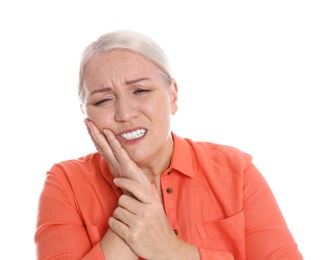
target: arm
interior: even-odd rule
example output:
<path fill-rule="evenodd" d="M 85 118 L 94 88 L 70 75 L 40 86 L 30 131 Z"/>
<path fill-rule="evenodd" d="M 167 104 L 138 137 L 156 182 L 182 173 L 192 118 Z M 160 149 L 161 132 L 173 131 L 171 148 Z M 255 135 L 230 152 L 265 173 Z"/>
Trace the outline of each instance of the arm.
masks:
<path fill-rule="evenodd" d="M 164 207 L 159 198 L 160 191 L 155 190 L 146 176 L 130 157 L 111 131 L 104 129 L 102 134 L 91 121 L 85 120 L 90 136 L 97 149 L 109 164 L 112 175 L 116 177 L 115 184 L 123 190 L 126 195 L 122 195 L 119 200 L 119 204 L 109 221 L 109 225 L 114 232 L 124 241 L 125 241 L 136 254 L 146 259 L 199 259 L 199 252 L 197 248 L 177 238 L 171 227 L 164 211 Z M 105 253 L 105 246 L 102 242 L 102 247 Z"/>
<path fill-rule="evenodd" d="M 37 259 L 45 259 L 49 258 L 54 259 L 105 259 L 105 255 L 101 247 L 100 236 L 98 229 L 84 224 L 82 218 L 74 200 L 73 194 L 68 182 L 61 176 L 64 176 L 58 167 L 54 167 L 52 172 L 48 173 L 40 198 L 39 205 L 37 223 L 37 230 L 35 236 L 35 240 L 37 252 Z M 114 259 L 112 256 L 114 252 L 118 255 L 115 259 L 138 259 L 124 241 L 119 238 L 112 230 L 108 230 L 101 241 L 106 241 L 109 236 L 110 241 L 105 249 L 110 253 L 110 259 Z M 91 239 L 98 236 L 98 240 L 93 240 Z M 116 251 L 109 250 L 114 247 Z"/>
<path fill-rule="evenodd" d="M 109 220 L 110 227 L 122 238 L 123 238 L 136 254 L 146 259 L 177 259 L 196 260 L 200 259 L 198 248 L 177 238 L 165 214 L 163 204 L 151 193 L 140 184 L 132 180 L 125 178 L 116 178 L 114 181 L 117 186 L 133 194 L 133 198 L 127 195 L 122 195 L 119 200 L 118 206 Z"/>
<path fill-rule="evenodd" d="M 236 181 L 229 179 L 229 187 L 227 195 L 223 201 L 230 211 L 235 209 L 227 218 L 220 221 L 205 223 L 205 225 L 198 226 L 201 238 L 206 239 L 204 247 L 200 248 L 200 256 L 202 260 L 217 259 L 270 259 L 274 260 L 279 259 L 284 259 L 301 260 L 302 257 L 298 250 L 295 242 L 285 222 L 280 210 L 270 189 L 263 177 L 248 158 L 240 171 L 238 172 Z M 225 247 L 217 249 L 219 244 Z M 236 193 L 238 196 L 231 196 Z"/>
<path fill-rule="evenodd" d="M 244 205 L 245 221 L 246 225 L 245 229 L 246 237 L 246 247 L 247 259 L 286 259 L 299 260 L 303 259 L 291 234 L 273 194 L 269 186 L 263 177 L 253 164 L 251 164 L 244 173 Z"/>
<path fill-rule="evenodd" d="M 138 257 L 131 249 L 126 243 L 124 240 L 119 237 L 116 233 L 111 230 L 113 229 L 109 229 L 101 241 L 100 244 L 101 249 L 105 257 L 105 259 L 111 259 L 109 260 L 115 259 L 119 260 L 120 259 L 128 259 L 126 260 L 138 259 Z"/>
<path fill-rule="evenodd" d="M 72 188 L 71 181 L 67 176 L 65 171 L 70 171 L 70 169 L 64 169 L 54 166 L 48 174 L 40 197 L 37 224 L 37 230 L 35 236 L 35 240 L 38 259 L 44 259 L 49 256 L 54 259 L 92 259 L 105 259 L 105 257 L 112 259 L 116 258 L 121 259 L 137 259 L 137 257 L 123 239 L 122 239 L 110 229 L 104 235 L 99 233 L 97 227 L 85 225 L 83 218 L 76 200 L 75 196 L 83 197 L 82 192 L 75 194 L 75 188 L 81 189 L 80 183 L 75 183 Z M 119 165 L 114 161 L 112 165 L 118 167 L 114 172 L 118 175 Z M 96 237 L 94 242 L 91 238 Z"/>
<path fill-rule="evenodd" d="M 36 249 L 37 253 L 37 259 L 45 259 L 49 257 L 53 259 L 75 259 L 80 258 L 85 255 L 91 250 L 92 246 L 87 234 L 87 231 L 83 224 L 77 211 L 73 205 L 71 198 L 68 194 L 64 192 L 64 188 L 56 177 L 51 171 L 47 175 L 39 201 L 37 220 L 37 228 L 35 236 Z M 92 253 L 96 255 L 98 259 L 102 259 L 99 246 L 95 246 Z"/>

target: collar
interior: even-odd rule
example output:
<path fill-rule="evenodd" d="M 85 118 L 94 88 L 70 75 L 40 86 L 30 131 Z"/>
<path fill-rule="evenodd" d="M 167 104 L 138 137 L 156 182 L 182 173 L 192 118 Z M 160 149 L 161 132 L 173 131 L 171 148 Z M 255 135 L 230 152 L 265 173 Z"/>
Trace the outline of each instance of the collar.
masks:
<path fill-rule="evenodd" d="M 171 163 L 169 168 L 174 169 L 183 174 L 189 177 L 193 177 L 194 173 L 195 165 L 193 165 L 194 160 L 190 160 L 193 156 L 191 146 L 188 140 L 178 136 L 172 132 L 173 142 L 174 140 L 174 145 Z M 102 156 L 98 152 L 96 155 L 100 157 L 100 167 L 102 174 L 105 178 L 113 187 L 117 188 L 113 182 L 113 177 L 110 173 L 108 164 Z"/>
<path fill-rule="evenodd" d="M 190 177 L 194 177 L 194 173 L 193 169 L 195 169 L 193 162 L 194 161 L 190 159 L 193 157 L 191 146 L 187 139 L 182 138 L 173 133 L 172 134 L 174 143 L 174 147 L 171 162 L 170 168 L 174 169 Z"/>

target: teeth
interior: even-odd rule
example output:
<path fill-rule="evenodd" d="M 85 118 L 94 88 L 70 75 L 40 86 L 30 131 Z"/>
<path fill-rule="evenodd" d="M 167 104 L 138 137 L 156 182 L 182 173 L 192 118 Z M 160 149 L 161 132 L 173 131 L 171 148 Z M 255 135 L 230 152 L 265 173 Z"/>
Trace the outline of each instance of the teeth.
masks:
<path fill-rule="evenodd" d="M 146 130 L 142 129 L 138 129 L 138 130 L 131 132 L 127 133 L 123 133 L 121 136 L 126 139 L 129 140 L 130 140 L 142 137 L 146 132 Z"/>

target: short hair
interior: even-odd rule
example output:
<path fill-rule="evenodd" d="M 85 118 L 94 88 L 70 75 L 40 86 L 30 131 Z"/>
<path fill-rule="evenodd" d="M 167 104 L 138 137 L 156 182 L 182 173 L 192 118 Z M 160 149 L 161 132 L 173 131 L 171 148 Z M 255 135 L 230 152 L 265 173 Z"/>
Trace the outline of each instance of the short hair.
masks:
<path fill-rule="evenodd" d="M 83 103 L 85 94 L 84 87 L 84 68 L 88 60 L 94 55 L 103 52 L 110 51 L 118 49 L 123 50 L 127 50 L 139 54 L 154 64 L 158 69 L 166 81 L 170 84 L 173 78 L 167 57 L 159 45 L 153 40 L 147 36 L 143 34 L 134 31 L 126 30 L 120 30 L 104 34 L 95 41 L 91 43 L 85 48 L 81 58 L 79 73 L 79 80 L 78 93 L 80 101 Z"/>

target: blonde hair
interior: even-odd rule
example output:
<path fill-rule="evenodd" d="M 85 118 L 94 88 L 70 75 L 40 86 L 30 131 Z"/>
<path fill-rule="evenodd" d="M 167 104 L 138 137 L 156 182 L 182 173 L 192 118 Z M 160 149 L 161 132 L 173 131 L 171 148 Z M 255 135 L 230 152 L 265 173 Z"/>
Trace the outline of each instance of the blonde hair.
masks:
<path fill-rule="evenodd" d="M 88 60 L 95 54 L 102 52 L 109 51 L 117 49 L 121 49 L 128 50 L 141 55 L 152 63 L 157 66 L 157 67 L 169 85 L 172 81 L 172 75 L 168 60 L 165 54 L 159 45 L 146 35 L 134 31 L 126 30 L 121 30 L 104 34 L 95 41 L 89 44 L 85 49 L 81 57 L 80 67 L 79 74 L 79 82 L 78 93 L 81 104 L 84 100 L 84 68 Z"/>

